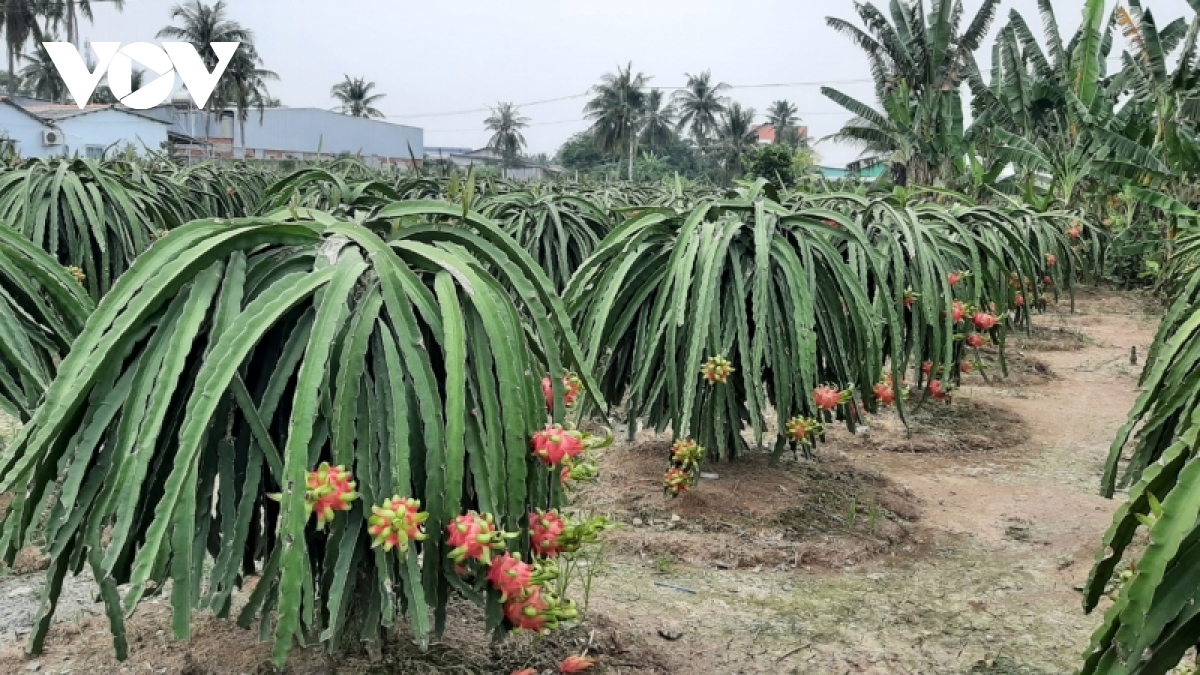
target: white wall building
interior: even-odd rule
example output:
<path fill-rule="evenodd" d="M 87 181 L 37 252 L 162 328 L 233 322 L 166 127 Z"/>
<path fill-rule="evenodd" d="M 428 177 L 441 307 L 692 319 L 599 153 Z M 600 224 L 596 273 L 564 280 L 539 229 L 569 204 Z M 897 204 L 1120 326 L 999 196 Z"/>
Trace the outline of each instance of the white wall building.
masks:
<path fill-rule="evenodd" d="M 95 158 L 103 157 L 105 153 L 122 152 L 130 145 L 140 154 L 162 151 L 168 135 L 169 122 L 154 115 L 112 105 L 96 104 L 80 109 L 74 105 L 56 104 L 18 97 L 0 97 L 0 138 L 11 144 L 22 157 L 81 156 Z"/>

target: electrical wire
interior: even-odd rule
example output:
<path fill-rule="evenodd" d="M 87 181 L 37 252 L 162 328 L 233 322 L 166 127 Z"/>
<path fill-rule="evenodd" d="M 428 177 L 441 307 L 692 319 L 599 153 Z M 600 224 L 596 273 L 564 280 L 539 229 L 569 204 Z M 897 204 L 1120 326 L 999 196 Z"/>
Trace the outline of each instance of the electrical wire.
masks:
<path fill-rule="evenodd" d="M 838 85 L 866 83 L 874 82 L 869 77 L 860 79 L 757 84 L 729 85 L 728 89 L 790 88 L 795 87 Z M 386 114 L 384 117 L 402 119 L 442 117 L 484 113 L 493 111 L 491 107 L 483 107 L 474 109 L 424 113 Z M 522 103 L 512 104 L 517 108 L 523 108 L 581 98 L 591 95 L 589 90 L 581 93 Z M 686 85 L 680 86 L 657 86 L 648 88 L 664 90 L 680 90 L 687 89 Z"/>

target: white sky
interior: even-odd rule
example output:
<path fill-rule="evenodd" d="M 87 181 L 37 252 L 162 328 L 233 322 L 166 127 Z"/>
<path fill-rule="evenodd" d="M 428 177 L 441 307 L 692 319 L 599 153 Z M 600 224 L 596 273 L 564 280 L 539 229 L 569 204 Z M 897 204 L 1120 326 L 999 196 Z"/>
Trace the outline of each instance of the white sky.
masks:
<path fill-rule="evenodd" d="M 333 107 L 328 89 L 346 74 L 376 82 L 376 90 L 388 95 L 377 106 L 396 122 L 425 128 L 425 145 L 481 147 L 488 140 L 482 124 L 487 112 L 427 115 L 481 109 L 500 101 L 528 103 L 583 94 L 605 73 L 632 60 L 635 70 L 654 76 L 650 84 L 665 87 L 684 85 L 686 74 L 711 69 L 716 79 L 734 85 L 788 84 L 784 87 L 735 89 L 730 96 L 762 113 L 771 102 L 782 97 L 795 102 L 814 139 L 833 133 L 850 117 L 809 83 L 833 83 L 844 92 L 874 104 L 866 61 L 857 47 L 825 25 L 826 15 L 855 19 L 852 0 L 470 0 L 344 0 L 330 3 L 311 0 L 228 0 L 229 16 L 253 30 L 266 66 L 282 78 L 271 86 L 271 93 L 289 106 Z M 172 0 L 127 0 L 123 13 L 103 4 L 97 5 L 95 23 L 80 30 L 84 40 L 154 43 L 157 30 L 168 23 Z M 529 152 L 553 153 L 566 138 L 588 126 L 582 115 L 584 96 L 521 108 L 532 124 L 525 132 Z M 1176 17 L 1193 15 L 1186 0 L 1144 0 L 1161 27 Z M 1004 0 L 992 34 L 1016 8 L 1040 35 L 1036 0 Z M 1082 0 L 1053 0 L 1062 32 L 1069 36 L 1080 23 Z M 818 144 L 825 165 L 839 166 L 856 157 L 855 149 Z M 977 55 L 984 66 L 991 61 L 987 42 Z M 969 17 L 981 0 L 965 0 Z"/>

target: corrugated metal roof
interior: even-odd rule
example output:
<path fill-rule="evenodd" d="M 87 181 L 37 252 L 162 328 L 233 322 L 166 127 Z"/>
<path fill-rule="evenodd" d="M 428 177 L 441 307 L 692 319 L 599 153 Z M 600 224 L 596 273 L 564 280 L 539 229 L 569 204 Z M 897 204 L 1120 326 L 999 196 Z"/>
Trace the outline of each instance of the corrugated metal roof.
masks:
<path fill-rule="evenodd" d="M 21 106 L 28 112 L 43 119 L 50 120 L 59 120 L 112 108 L 112 106 L 103 104 L 89 104 L 83 110 L 74 105 L 48 104 Z"/>
<path fill-rule="evenodd" d="M 50 123 L 83 115 L 109 110 L 154 120 L 170 125 L 170 120 L 154 115 L 152 111 L 141 111 L 128 108 L 115 104 L 89 104 L 81 109 L 75 104 L 58 104 L 32 99 L 5 96 L 0 97 L 0 101 L 7 103 L 44 122 Z"/>

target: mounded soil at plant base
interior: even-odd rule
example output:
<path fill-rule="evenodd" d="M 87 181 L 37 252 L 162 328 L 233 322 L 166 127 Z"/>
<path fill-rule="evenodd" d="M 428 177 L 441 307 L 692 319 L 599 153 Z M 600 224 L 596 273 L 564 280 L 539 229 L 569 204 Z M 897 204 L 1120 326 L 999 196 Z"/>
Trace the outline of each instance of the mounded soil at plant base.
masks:
<path fill-rule="evenodd" d="M 1134 401 L 1139 366 L 1130 364 L 1131 346 L 1143 360 L 1158 319 L 1139 296 L 1084 291 L 1073 315 L 1062 310 L 1035 317 L 1033 336 L 1012 335 L 1009 345 L 1011 379 L 967 375 L 951 406 L 927 404 L 914 414 L 911 437 L 892 413 L 873 417 L 862 434 L 833 430 L 815 462 L 787 456 L 774 468 L 761 456 L 703 468 L 718 475 L 676 500 L 664 498 L 659 481 L 666 462 L 667 440 L 645 432 L 604 452 L 601 481 L 580 493 L 577 508 L 610 515 L 621 523 L 585 563 L 591 574 L 587 624 L 542 640 L 522 635 L 498 647 L 488 644 L 476 609 L 455 606 L 446 638 L 427 654 L 419 654 L 402 635 L 374 665 L 364 656 L 324 657 L 314 650 L 294 649 L 290 673 L 509 673 L 527 666 L 554 673 L 558 659 L 585 651 L 601 661 L 594 673 L 975 673 L 1055 675 L 1073 671 L 1099 616 L 1083 615 L 1076 587 L 1086 578 L 1099 539 L 1118 503 L 1095 496 L 1100 470 L 1110 442 Z M 0 673 L 45 672 L 268 673 L 269 646 L 256 643 L 257 634 L 198 613 L 190 643 L 171 640 L 166 601 L 148 600 L 129 623 L 131 659 L 122 665 L 113 660 L 107 626 L 87 579 L 70 580 L 44 655 L 32 660 L 21 652 L 44 580 L 36 553 L 27 553 L 28 564 L 0 581 Z"/>

